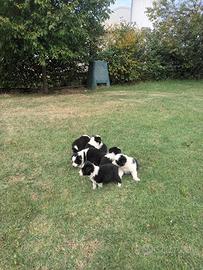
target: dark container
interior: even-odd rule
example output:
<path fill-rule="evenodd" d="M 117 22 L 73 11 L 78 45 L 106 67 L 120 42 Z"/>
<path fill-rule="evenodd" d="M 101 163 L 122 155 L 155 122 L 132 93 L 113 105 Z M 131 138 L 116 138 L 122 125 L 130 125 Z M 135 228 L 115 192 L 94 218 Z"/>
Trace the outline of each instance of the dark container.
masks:
<path fill-rule="evenodd" d="M 96 60 L 98 61 L 94 61 L 90 62 L 88 72 L 88 88 L 92 89 L 96 89 L 97 85 L 100 84 L 104 84 L 109 87 L 110 85 L 109 75 L 108 70 L 108 66 L 106 61 Z"/>

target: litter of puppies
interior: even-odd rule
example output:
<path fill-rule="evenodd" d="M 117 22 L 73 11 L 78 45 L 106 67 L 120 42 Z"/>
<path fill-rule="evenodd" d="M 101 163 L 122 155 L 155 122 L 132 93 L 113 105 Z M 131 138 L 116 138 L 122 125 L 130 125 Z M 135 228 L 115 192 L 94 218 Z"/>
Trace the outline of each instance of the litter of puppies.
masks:
<path fill-rule="evenodd" d="M 123 175 L 130 174 L 135 182 L 139 182 L 140 180 L 138 177 L 137 172 L 139 167 L 138 165 L 138 161 L 134 158 L 122 153 L 121 149 L 115 146 L 108 149 L 106 144 L 103 143 L 101 136 L 97 135 L 91 136 L 87 135 L 83 135 L 78 138 L 72 143 L 72 166 L 80 168 L 79 172 L 80 176 L 88 176 L 92 183 L 93 189 L 100 187 L 109 182 L 113 182 L 117 183 L 118 187 L 121 187 L 122 179 Z"/>

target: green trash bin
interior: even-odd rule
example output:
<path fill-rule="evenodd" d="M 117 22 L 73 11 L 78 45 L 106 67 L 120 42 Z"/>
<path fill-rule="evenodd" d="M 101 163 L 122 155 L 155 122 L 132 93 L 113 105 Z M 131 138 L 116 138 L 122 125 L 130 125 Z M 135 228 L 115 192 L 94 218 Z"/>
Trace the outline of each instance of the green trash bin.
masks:
<path fill-rule="evenodd" d="M 88 72 L 88 88 L 92 89 L 96 89 L 98 83 L 99 84 L 106 84 L 109 88 L 110 84 L 108 69 L 108 66 L 106 61 L 96 60 L 98 61 L 94 61 L 90 62 Z"/>

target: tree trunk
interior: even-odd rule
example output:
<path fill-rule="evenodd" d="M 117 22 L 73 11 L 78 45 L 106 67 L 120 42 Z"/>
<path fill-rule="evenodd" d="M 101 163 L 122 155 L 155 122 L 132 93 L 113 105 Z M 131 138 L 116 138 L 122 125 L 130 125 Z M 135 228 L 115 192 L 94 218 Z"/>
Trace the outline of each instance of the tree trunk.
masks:
<path fill-rule="evenodd" d="M 45 94 L 49 94 L 47 93 L 49 92 L 48 87 L 47 75 L 46 68 L 46 64 L 45 62 L 42 66 L 42 73 L 43 87 L 43 91 Z"/>

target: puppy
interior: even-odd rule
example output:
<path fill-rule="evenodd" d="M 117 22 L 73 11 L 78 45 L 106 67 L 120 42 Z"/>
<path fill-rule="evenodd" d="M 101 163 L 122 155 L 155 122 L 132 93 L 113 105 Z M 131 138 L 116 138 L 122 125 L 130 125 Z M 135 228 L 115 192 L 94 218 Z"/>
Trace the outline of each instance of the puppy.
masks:
<path fill-rule="evenodd" d="M 74 167 L 78 167 L 80 168 L 84 165 L 85 161 L 89 161 L 96 165 L 99 165 L 104 155 L 104 153 L 98 149 L 91 147 L 93 148 L 87 148 L 78 152 L 73 154 L 72 157 L 72 166 Z"/>
<path fill-rule="evenodd" d="M 140 180 L 137 175 L 138 165 L 138 161 L 135 159 L 126 155 L 122 154 L 118 154 L 115 156 L 115 160 L 113 161 L 113 165 L 114 164 L 120 167 L 124 174 L 131 174 L 135 182 L 136 180 L 136 182 L 140 181 Z"/>
<path fill-rule="evenodd" d="M 75 140 L 72 144 L 72 149 L 73 153 L 76 153 L 86 148 L 87 147 L 85 147 L 90 140 L 90 136 L 86 135 L 83 135 L 81 136 Z"/>
<path fill-rule="evenodd" d="M 96 166 L 92 163 L 87 161 L 81 169 L 79 173 L 82 176 L 89 176 L 90 180 L 91 180 L 93 185 L 93 189 L 96 189 L 98 185 L 98 187 L 102 187 L 104 182 L 105 183 L 112 182 L 112 181 L 117 183 L 120 188 L 121 186 L 121 182 L 123 174 L 122 170 L 121 170 L 116 166 L 112 164 L 107 164 L 100 166 Z"/>
<path fill-rule="evenodd" d="M 100 166 L 106 164 L 112 163 L 115 159 L 115 156 L 120 153 L 121 153 L 121 149 L 117 147 L 112 147 L 109 149 L 109 153 L 107 154 L 101 159 Z"/>
<path fill-rule="evenodd" d="M 106 154 L 107 152 L 107 147 L 102 141 L 101 137 L 98 135 L 93 136 L 91 137 L 89 142 L 87 143 L 86 148 L 95 147 L 93 148 L 99 149 Z"/>

